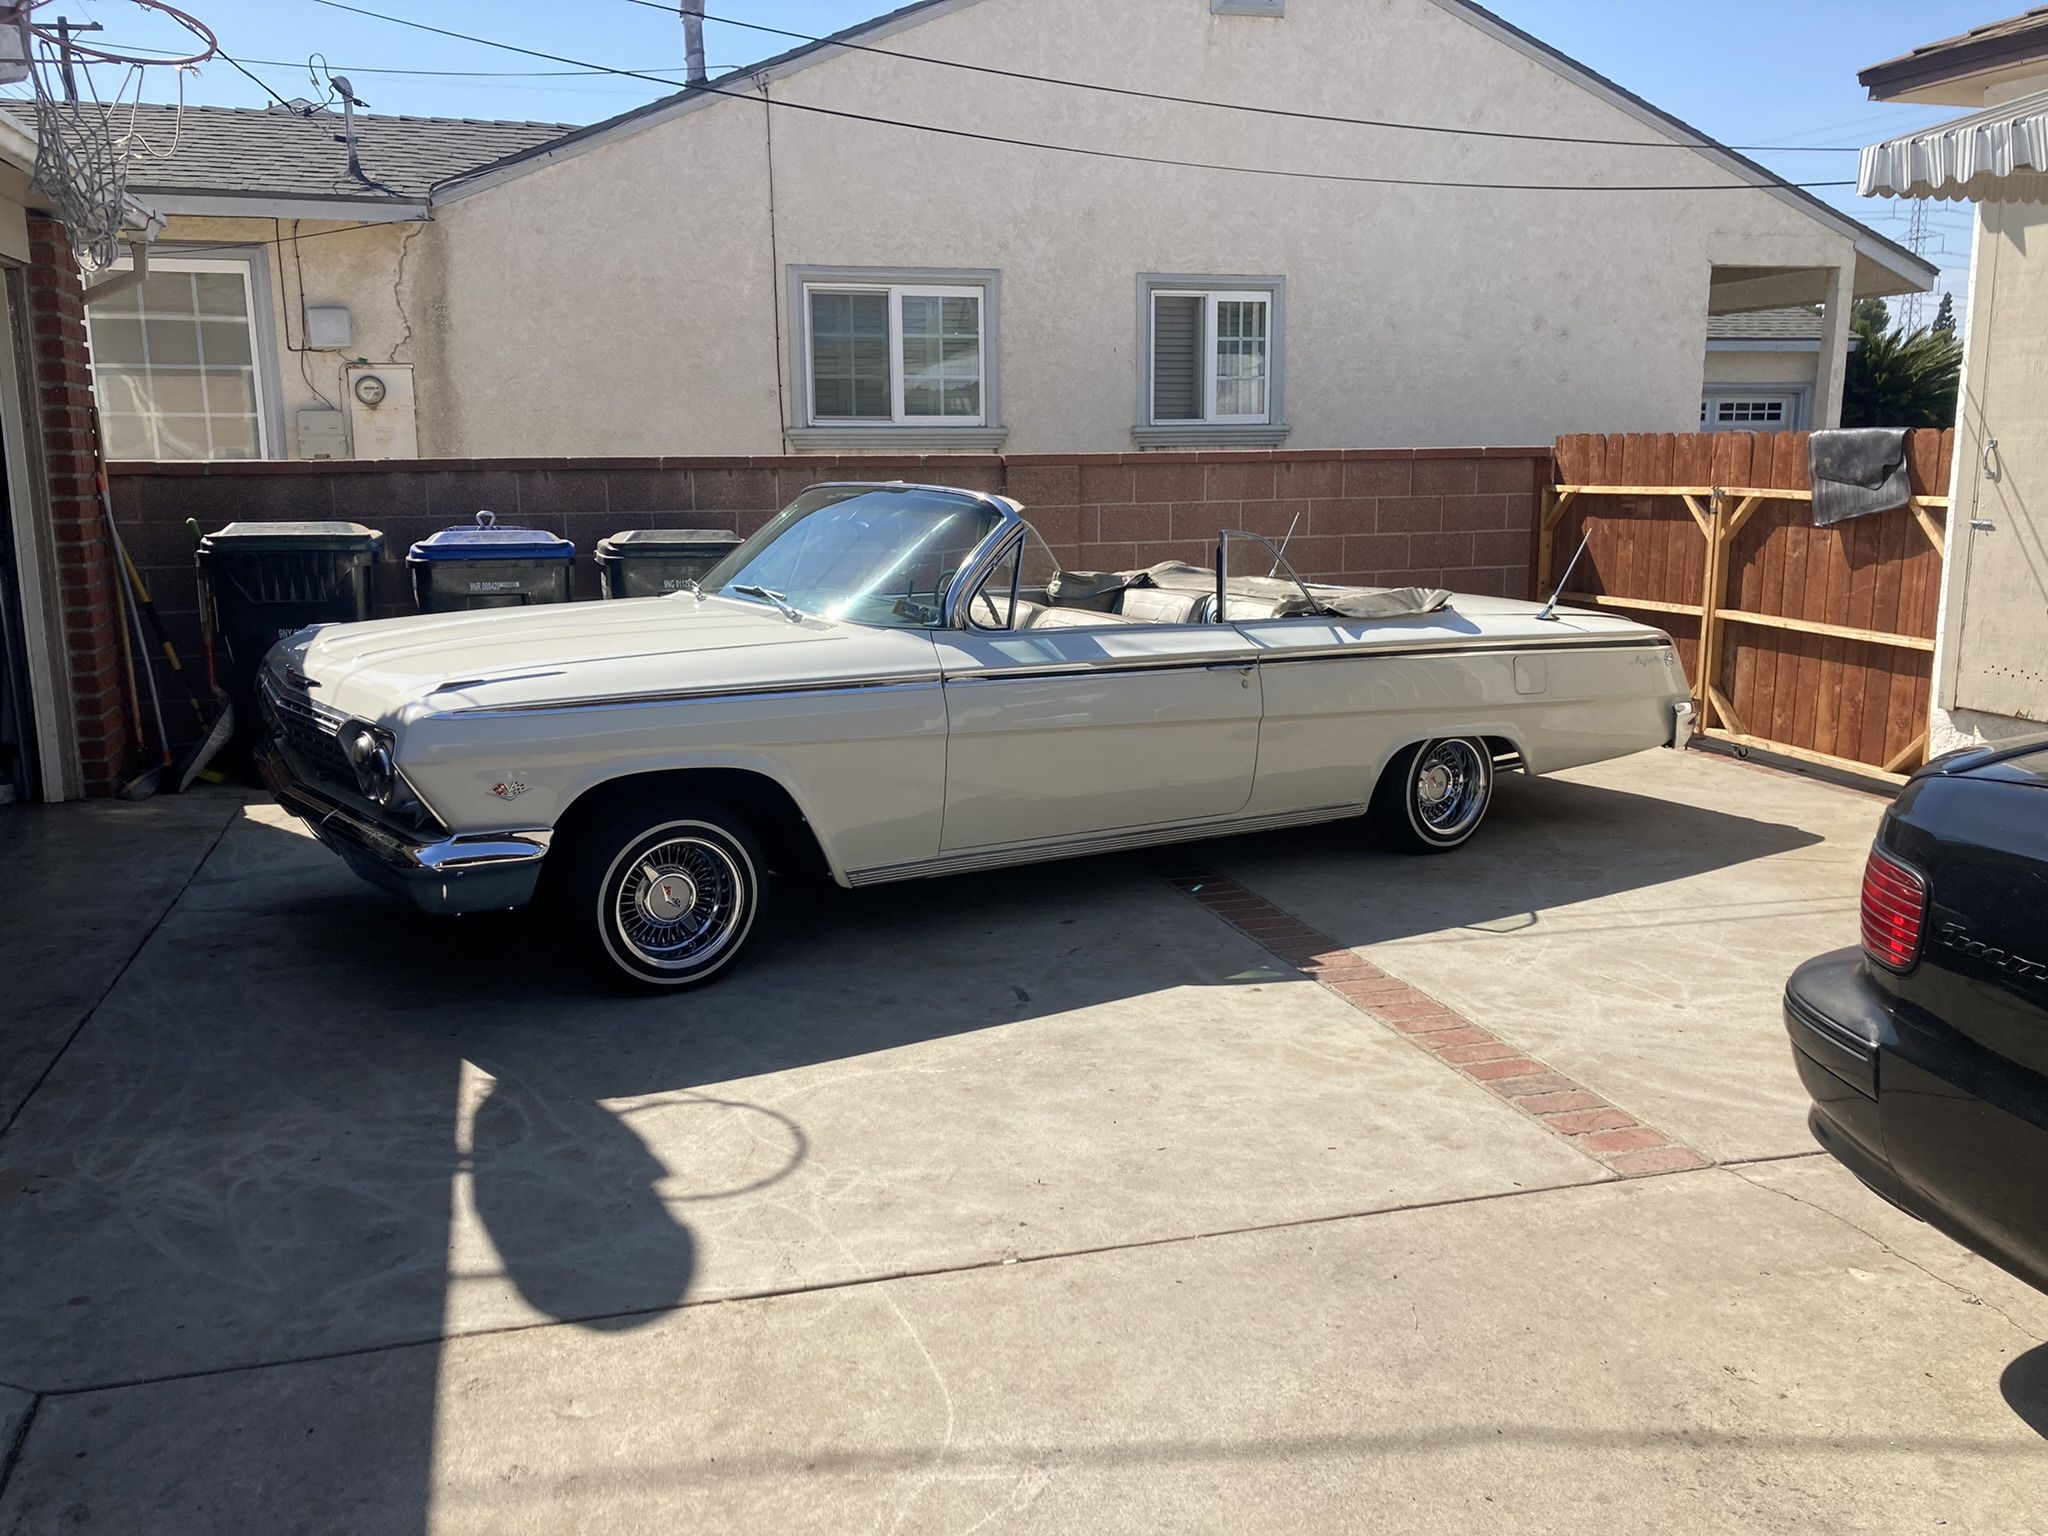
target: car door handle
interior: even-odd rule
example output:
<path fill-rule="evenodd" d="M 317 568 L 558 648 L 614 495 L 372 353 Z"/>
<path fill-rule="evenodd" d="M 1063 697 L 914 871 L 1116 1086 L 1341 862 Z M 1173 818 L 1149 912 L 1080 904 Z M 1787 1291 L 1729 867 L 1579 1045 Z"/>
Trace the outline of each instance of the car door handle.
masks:
<path fill-rule="evenodd" d="M 1241 686 L 1248 688 L 1257 663 L 1241 662 L 1210 664 L 1205 670 L 1213 672 L 1235 672 L 1239 674 Z"/>
<path fill-rule="evenodd" d="M 1994 520 L 1986 518 L 1971 518 L 1969 525 L 1973 532 L 1995 532 L 1997 526 Z"/>

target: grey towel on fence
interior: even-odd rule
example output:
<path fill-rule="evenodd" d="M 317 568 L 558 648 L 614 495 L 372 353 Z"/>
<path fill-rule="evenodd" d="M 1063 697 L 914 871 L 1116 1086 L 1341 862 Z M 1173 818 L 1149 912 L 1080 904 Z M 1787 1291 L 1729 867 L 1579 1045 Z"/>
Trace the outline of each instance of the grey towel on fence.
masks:
<path fill-rule="evenodd" d="M 1897 427 L 1814 431 L 1809 438 L 1809 463 L 1814 524 L 1824 526 L 1851 518 L 1904 507 L 1912 497 L 1906 455 L 1906 430 Z"/>

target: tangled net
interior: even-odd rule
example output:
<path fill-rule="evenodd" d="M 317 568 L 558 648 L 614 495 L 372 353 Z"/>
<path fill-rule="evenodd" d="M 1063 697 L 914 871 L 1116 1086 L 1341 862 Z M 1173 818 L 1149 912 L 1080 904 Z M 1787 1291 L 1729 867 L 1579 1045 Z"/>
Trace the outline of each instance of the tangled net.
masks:
<path fill-rule="evenodd" d="M 31 185 L 52 201 L 79 262 L 88 273 L 109 267 L 121 256 L 130 138 L 114 133 L 113 104 L 101 103 L 92 87 L 89 69 L 79 69 L 85 85 L 75 101 L 51 87 L 53 78 L 62 80 L 66 49 L 71 60 L 126 66 L 122 89 L 147 66 L 185 68 L 217 53 L 217 40 L 204 23 L 161 0 L 133 0 L 143 8 L 168 15 L 204 46 L 185 58 L 139 58 L 93 47 L 74 38 L 63 40 L 31 24 L 37 55 L 31 74 L 38 145 Z"/>

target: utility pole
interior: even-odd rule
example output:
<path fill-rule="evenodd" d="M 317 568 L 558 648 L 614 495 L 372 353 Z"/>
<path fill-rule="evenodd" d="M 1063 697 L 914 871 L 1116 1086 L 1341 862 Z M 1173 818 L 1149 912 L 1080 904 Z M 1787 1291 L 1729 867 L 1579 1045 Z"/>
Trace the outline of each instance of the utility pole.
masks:
<path fill-rule="evenodd" d="M 704 16 L 703 0 L 679 0 L 679 11 L 685 35 L 686 85 L 693 86 L 703 84 L 707 78 L 703 32 Z"/>
<path fill-rule="evenodd" d="M 60 69 L 67 102 L 75 103 L 78 98 L 74 73 L 72 39 L 74 35 L 103 31 L 100 23 L 75 23 L 67 17 L 60 17 L 51 25 L 57 34 L 60 53 Z"/>

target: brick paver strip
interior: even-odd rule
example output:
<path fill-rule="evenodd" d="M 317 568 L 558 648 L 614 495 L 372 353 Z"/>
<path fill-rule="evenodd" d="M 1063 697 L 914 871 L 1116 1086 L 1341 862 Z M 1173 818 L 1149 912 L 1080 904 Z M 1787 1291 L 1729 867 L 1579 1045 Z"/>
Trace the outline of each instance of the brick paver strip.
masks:
<path fill-rule="evenodd" d="M 1359 954 L 1233 881 L 1206 872 L 1172 876 L 1169 883 L 1325 989 L 1404 1037 L 1440 1062 L 1502 1098 L 1621 1177 L 1649 1176 L 1708 1166 L 1708 1160 L 1449 1007 L 1392 976 Z"/>

